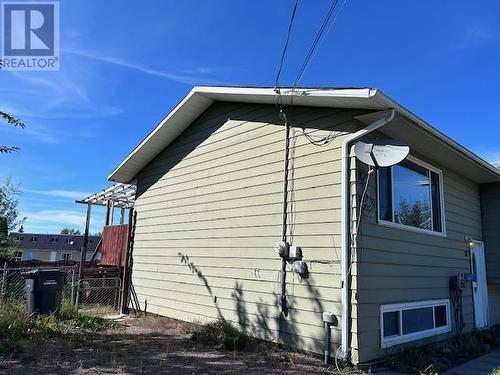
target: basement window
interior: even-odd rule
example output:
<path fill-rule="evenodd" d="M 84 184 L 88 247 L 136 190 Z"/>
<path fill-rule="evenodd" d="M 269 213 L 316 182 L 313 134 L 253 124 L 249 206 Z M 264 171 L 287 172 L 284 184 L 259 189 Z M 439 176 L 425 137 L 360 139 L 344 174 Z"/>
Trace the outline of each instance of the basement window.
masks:
<path fill-rule="evenodd" d="M 382 348 L 404 343 L 444 333 L 451 331 L 449 299 L 435 300 L 389 305 L 381 305 L 380 310 L 381 340 Z"/>
<path fill-rule="evenodd" d="M 412 157 L 408 158 L 395 166 L 380 168 L 378 172 L 378 219 L 380 224 L 387 224 L 398 228 L 444 235 L 445 231 L 444 227 L 443 182 L 442 172 Z"/>

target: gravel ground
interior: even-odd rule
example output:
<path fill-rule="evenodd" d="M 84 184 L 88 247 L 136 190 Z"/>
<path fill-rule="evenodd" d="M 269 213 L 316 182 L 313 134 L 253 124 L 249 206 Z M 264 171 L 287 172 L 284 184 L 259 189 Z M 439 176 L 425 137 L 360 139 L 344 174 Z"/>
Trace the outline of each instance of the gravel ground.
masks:
<path fill-rule="evenodd" d="M 0 372 L 4 374 L 246 374 L 338 374 L 334 367 L 324 368 L 321 358 L 307 354 L 294 352 L 275 344 L 260 342 L 253 344 L 250 349 L 240 352 L 229 352 L 219 348 L 205 346 L 192 341 L 185 329 L 185 324 L 172 319 L 151 317 L 141 318 L 128 317 L 118 323 L 117 327 L 107 331 L 91 335 L 69 335 L 36 341 L 25 341 L 13 352 L 6 356 L 0 358 Z"/>

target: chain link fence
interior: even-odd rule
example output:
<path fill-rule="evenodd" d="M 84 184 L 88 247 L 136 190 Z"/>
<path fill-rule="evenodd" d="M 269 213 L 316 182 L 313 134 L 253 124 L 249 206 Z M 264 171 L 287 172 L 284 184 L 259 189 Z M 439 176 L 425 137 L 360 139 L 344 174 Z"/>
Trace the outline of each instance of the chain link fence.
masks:
<path fill-rule="evenodd" d="M 95 314 L 99 315 L 118 311 L 119 309 L 121 296 L 121 281 L 119 277 L 102 277 L 100 278 L 86 278 L 78 281 L 77 287 L 76 308 L 80 310 L 85 310 L 86 313 Z"/>
<path fill-rule="evenodd" d="M 106 270 L 95 269 L 82 279 L 78 281 L 78 266 L 48 267 L 38 267 L 6 268 L 8 267 L 0 268 L 0 302 L 19 302 L 23 303 L 26 301 L 25 278 L 25 273 L 37 269 L 57 269 L 63 271 L 65 275 L 65 281 L 62 293 L 62 302 L 67 301 L 74 305 L 78 310 L 82 310 L 86 313 L 97 315 L 102 315 L 111 313 L 115 313 L 119 310 L 121 299 L 121 280 L 117 272 L 110 272 Z"/>
<path fill-rule="evenodd" d="M 14 301 L 26 301 L 25 280 L 25 273 L 35 269 L 39 269 L 42 267 L 32 267 L 30 268 L 0 268 L 0 299 L 3 301 L 7 300 Z M 70 266 L 72 267 L 60 267 L 56 268 L 59 269 L 65 273 L 65 281 L 62 293 L 62 300 L 74 301 L 77 285 L 76 281 L 77 271 L 76 267 Z"/>

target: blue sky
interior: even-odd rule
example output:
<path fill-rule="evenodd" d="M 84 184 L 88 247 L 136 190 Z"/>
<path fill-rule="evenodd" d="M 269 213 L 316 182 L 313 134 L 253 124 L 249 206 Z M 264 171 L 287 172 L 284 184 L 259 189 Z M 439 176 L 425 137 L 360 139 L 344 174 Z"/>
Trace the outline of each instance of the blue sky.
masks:
<path fill-rule="evenodd" d="M 144 1 L 136 2 L 86 0 L 61 2 L 61 69 L 56 72 L 0 72 L 0 108 L 14 113 L 28 125 L 24 130 L 0 126 L 0 144 L 21 146 L 19 153 L 0 156 L 0 178 L 10 176 L 21 185 L 21 210 L 27 218 L 25 231 L 58 232 L 62 226 L 83 227 L 84 207 L 74 203 L 74 199 L 107 187 L 107 175 L 194 85 L 229 84 L 273 86 L 293 0 L 251 1 Z M 377 87 L 465 146 L 491 162 L 500 161 L 500 129 L 496 111 L 500 106 L 500 21 L 500 3 L 496 1 L 393 1 L 348 0 L 300 83 L 304 86 L 348 86 Z M 283 85 L 292 83 L 330 3 L 325 0 L 309 1 L 301 0 L 281 81 Z M 93 231 L 99 231 L 104 210 L 96 210 L 93 220 Z"/>

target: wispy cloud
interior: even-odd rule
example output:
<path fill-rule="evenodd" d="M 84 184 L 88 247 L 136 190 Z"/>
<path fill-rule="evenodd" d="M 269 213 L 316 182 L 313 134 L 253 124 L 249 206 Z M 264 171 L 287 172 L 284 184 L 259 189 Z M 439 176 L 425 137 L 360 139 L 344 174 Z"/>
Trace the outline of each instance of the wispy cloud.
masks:
<path fill-rule="evenodd" d="M 458 48 L 465 48 L 478 47 L 484 45 L 493 43 L 498 45 L 500 42 L 500 34 L 491 28 L 488 24 L 475 23 L 468 26 L 464 31 L 461 42 Z"/>
<path fill-rule="evenodd" d="M 27 224 L 38 225 L 42 223 L 55 223 L 63 225 L 61 226 L 68 225 L 83 226 L 85 221 L 85 216 L 82 212 L 67 210 L 42 210 L 40 211 L 33 211 L 31 212 L 27 211 L 22 213 L 23 216 L 27 217 Z"/>
<path fill-rule="evenodd" d="M 206 82 L 208 81 L 213 82 L 217 81 L 211 76 L 216 69 L 208 67 L 200 67 L 192 69 L 184 69 L 179 72 L 170 71 L 151 68 L 144 65 L 111 56 L 107 56 L 100 54 L 86 51 L 71 49 L 63 49 L 63 52 L 74 55 L 94 60 L 115 65 L 134 70 L 150 75 L 186 84 L 195 84 L 201 81 Z"/>
<path fill-rule="evenodd" d="M 51 196 L 62 198 L 74 199 L 74 200 L 78 199 L 82 199 L 92 194 L 93 193 L 84 192 L 80 191 L 60 190 L 41 190 L 23 189 L 23 192 L 26 192 L 36 194 Z"/>

